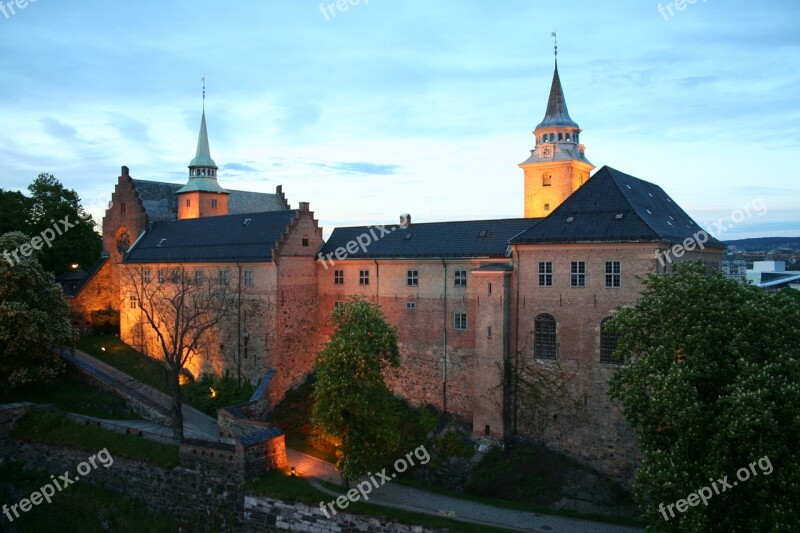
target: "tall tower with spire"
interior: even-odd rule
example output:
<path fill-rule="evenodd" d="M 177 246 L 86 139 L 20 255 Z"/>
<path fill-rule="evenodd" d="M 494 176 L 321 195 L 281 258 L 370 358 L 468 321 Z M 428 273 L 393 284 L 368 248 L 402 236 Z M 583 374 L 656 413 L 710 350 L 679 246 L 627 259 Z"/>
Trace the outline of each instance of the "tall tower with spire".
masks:
<path fill-rule="evenodd" d="M 556 52 L 555 68 L 545 116 L 533 133 L 536 140 L 536 145 L 528 159 L 519 165 L 524 170 L 524 216 L 533 218 L 546 217 L 589 178 L 590 173 L 595 167 L 586 158 L 584 154 L 585 147 L 580 143 L 579 137 L 581 129 L 569 116 L 557 66 L 557 43 Z"/>
<path fill-rule="evenodd" d="M 197 146 L 196 155 L 189 165 L 189 179 L 186 185 L 177 191 L 178 199 L 178 219 L 184 219 L 224 215 L 228 215 L 228 198 L 229 192 L 225 190 L 218 184 L 217 177 L 218 167 L 210 155 L 210 151 L 204 109 L 203 112 Z"/>

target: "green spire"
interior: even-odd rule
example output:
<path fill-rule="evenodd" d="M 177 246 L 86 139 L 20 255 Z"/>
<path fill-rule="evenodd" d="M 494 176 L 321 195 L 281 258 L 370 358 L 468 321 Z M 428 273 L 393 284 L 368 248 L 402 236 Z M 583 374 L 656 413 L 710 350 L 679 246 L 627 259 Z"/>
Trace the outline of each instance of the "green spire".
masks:
<path fill-rule="evenodd" d="M 195 158 L 190 163 L 189 167 L 208 167 L 217 168 L 216 164 L 211 157 L 207 132 L 205 114 L 203 110 L 200 130 Z"/>

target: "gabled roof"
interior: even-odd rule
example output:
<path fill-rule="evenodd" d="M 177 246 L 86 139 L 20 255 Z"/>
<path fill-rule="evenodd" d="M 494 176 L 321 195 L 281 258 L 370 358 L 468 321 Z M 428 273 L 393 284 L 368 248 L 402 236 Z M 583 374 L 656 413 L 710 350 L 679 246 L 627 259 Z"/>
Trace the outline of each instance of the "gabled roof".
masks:
<path fill-rule="evenodd" d="M 297 212 L 293 210 L 272 212 L 208 217 L 165 222 L 156 222 L 133 247 L 125 259 L 125 263 L 215 262 L 272 262 L 274 249 Z"/>
<path fill-rule="evenodd" d="M 658 186 L 604 166 L 548 216 L 511 240 L 512 244 L 647 242 L 679 243 L 703 230 Z M 708 241 L 703 245 L 724 248 L 723 243 L 708 235 Z"/>
<path fill-rule="evenodd" d="M 172 221 L 177 219 L 177 192 L 184 186 L 180 184 L 132 179 L 133 184 L 151 221 Z M 262 193 L 245 191 L 228 190 L 229 194 L 228 201 L 229 214 L 237 214 L 285 210 L 289 208 L 281 194 Z"/>
<path fill-rule="evenodd" d="M 334 253 L 339 246 L 345 248 L 351 242 L 358 242 L 357 238 L 362 235 L 368 235 L 370 242 L 366 246 L 366 251 L 359 247 L 355 253 L 347 253 L 348 259 L 378 258 L 439 258 L 456 257 L 471 258 L 494 257 L 498 258 L 505 257 L 509 239 L 533 224 L 540 219 L 528 218 L 518 219 L 480 220 L 454 222 L 412 223 L 404 229 L 396 225 L 384 227 L 390 233 L 383 235 L 380 226 L 366 226 L 335 228 L 322 250 L 322 254 Z"/>
<path fill-rule="evenodd" d="M 570 117 L 568 111 L 567 106 L 556 63 L 545 116 L 542 122 L 536 128 L 537 130 L 541 128 L 555 126 L 563 126 L 576 128 L 580 127 Z"/>

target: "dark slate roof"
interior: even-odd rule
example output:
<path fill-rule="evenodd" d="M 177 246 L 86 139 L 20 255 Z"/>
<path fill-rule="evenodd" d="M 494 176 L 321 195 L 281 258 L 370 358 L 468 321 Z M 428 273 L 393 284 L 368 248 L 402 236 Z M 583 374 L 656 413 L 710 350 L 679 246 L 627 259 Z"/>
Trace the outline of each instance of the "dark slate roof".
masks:
<path fill-rule="evenodd" d="M 295 210 L 198 218 L 185 220 L 156 222 L 134 245 L 124 261 L 130 263 L 187 262 L 258 262 L 271 261 L 274 248 L 291 221 L 297 215 Z"/>
<path fill-rule="evenodd" d="M 177 219 L 177 193 L 185 184 L 158 182 L 136 179 L 132 180 L 151 222 L 162 221 L 171 221 Z M 238 214 L 286 210 L 282 197 L 276 194 L 231 190 L 227 190 L 230 194 L 228 198 L 229 206 L 229 214 Z"/>
<path fill-rule="evenodd" d="M 272 369 L 269 369 L 250 398 L 250 402 L 261 400 L 261 399 L 266 391 L 269 384 L 276 374 L 276 370 Z"/>
<path fill-rule="evenodd" d="M 473 271 L 484 272 L 509 272 L 513 271 L 513 267 L 511 264 L 499 263 L 493 263 L 491 264 L 484 265 L 478 268 L 473 269 Z"/>
<path fill-rule="evenodd" d="M 512 239 L 511 243 L 520 244 L 618 242 L 657 242 L 680 243 L 703 229 L 658 186 L 604 166 L 548 216 Z M 709 236 L 706 246 L 725 247 L 721 242 Z"/>
<path fill-rule="evenodd" d="M 484 220 L 425 223 L 413 223 L 404 229 L 397 226 L 384 226 L 391 233 L 382 236 L 379 226 L 366 226 L 335 228 L 322 250 L 322 254 L 334 253 L 338 247 L 346 247 L 350 241 L 355 242 L 360 235 L 368 235 L 371 242 L 366 246 L 366 252 L 359 247 L 355 253 L 346 255 L 351 259 L 374 258 L 412 258 L 429 257 L 434 258 L 457 257 L 469 258 L 474 257 L 504 257 L 511 237 L 528 228 L 539 219 L 529 218 Z M 373 233 L 379 239 L 373 240 Z M 485 230 L 485 236 L 480 235 Z"/>
<path fill-rule="evenodd" d="M 269 440 L 284 435 L 284 431 L 277 427 L 262 430 L 240 437 L 240 441 L 242 445 L 247 446 Z"/>

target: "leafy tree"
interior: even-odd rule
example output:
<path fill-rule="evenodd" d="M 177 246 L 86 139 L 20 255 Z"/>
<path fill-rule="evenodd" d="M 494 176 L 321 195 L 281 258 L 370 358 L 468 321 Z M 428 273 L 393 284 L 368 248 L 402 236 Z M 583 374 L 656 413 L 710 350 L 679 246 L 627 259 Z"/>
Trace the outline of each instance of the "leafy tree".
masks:
<path fill-rule="evenodd" d="M 384 379 L 384 371 L 388 366 L 396 367 L 400 364 L 396 330 L 387 323 L 379 306 L 354 296 L 333 311 L 332 315 L 335 331 L 325 347 L 317 355 L 315 364 L 317 377 L 314 393 L 313 421 L 340 441 L 337 467 L 345 479 L 351 479 L 384 468 L 395 452 L 401 438 L 398 415 L 394 398 Z"/>
<path fill-rule="evenodd" d="M 32 200 L 18 191 L 7 191 L 0 188 L 0 235 L 14 231 L 18 231 L 26 234 L 30 233 L 30 217 L 32 206 Z"/>
<path fill-rule="evenodd" d="M 183 440 L 182 395 L 180 385 L 180 377 L 198 350 L 202 349 L 207 336 L 212 333 L 233 308 L 234 300 L 230 285 L 227 281 L 227 271 L 221 270 L 217 276 L 206 276 L 204 280 L 199 279 L 181 266 L 177 266 L 165 275 L 151 276 L 148 267 L 125 265 L 121 282 L 124 291 L 137 309 L 128 313 L 127 320 L 141 332 L 141 340 L 146 353 L 163 361 L 165 365 L 168 384 L 172 401 L 171 412 L 171 424 L 175 439 Z"/>
<path fill-rule="evenodd" d="M 90 215 L 86 213 L 80 203 L 80 198 L 74 190 L 66 189 L 53 175 L 44 173 L 38 176 L 28 188 L 31 194 L 31 234 L 38 234 L 49 229 L 61 232 L 52 241 L 52 246 L 44 249 L 41 259 L 44 269 L 57 274 L 69 271 L 72 264 L 77 264 L 87 270 L 99 259 L 102 248 L 102 239 L 95 229 L 95 223 Z"/>
<path fill-rule="evenodd" d="M 22 257 L 21 262 L 12 264 L 5 260 L 0 261 L 0 377 L 5 385 L 13 388 L 24 384 L 50 381 L 62 371 L 64 365 L 52 349 L 59 347 L 73 347 L 76 340 L 76 332 L 70 323 L 68 305 L 64 299 L 60 285 L 56 284 L 52 274 L 45 272 L 37 259 L 38 252 L 34 252 L 30 257 Z M 30 241 L 30 237 L 18 232 L 12 232 L 0 236 L 0 249 L 14 249 Z"/>
<path fill-rule="evenodd" d="M 633 361 L 615 373 L 610 384 L 610 395 L 622 401 L 625 418 L 636 428 L 643 459 L 635 477 L 636 497 L 646 506 L 645 520 L 655 530 L 710 531 L 745 531 L 792 530 L 800 521 L 800 457 L 797 450 L 800 437 L 800 299 L 797 294 L 768 292 L 726 279 L 719 273 L 707 274 L 701 264 L 691 263 L 677 266 L 673 275 L 648 275 L 638 303 L 634 307 L 621 309 L 610 325 L 621 335 L 616 355 Z M 682 511 L 674 507 L 675 518 L 666 507 L 724 478 L 734 486 L 723 491 L 719 482 L 710 500 Z M 738 476 L 740 470 L 765 457 L 746 482 Z"/>

